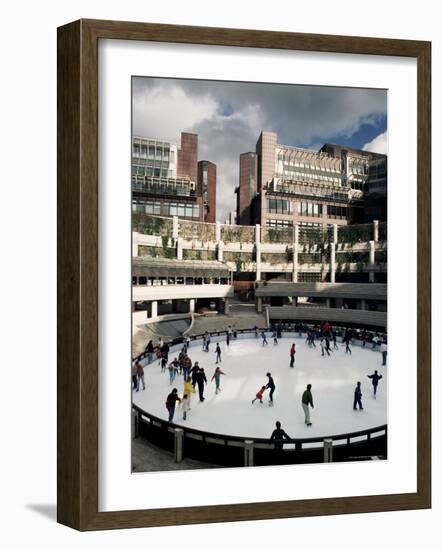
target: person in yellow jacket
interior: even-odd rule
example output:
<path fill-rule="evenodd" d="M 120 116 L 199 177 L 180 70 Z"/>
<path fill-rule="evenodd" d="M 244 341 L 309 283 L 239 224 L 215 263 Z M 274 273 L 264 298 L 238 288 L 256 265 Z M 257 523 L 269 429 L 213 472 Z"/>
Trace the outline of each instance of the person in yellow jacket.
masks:
<path fill-rule="evenodd" d="M 188 395 L 188 406 L 190 410 L 192 392 L 193 393 L 195 393 L 195 389 L 193 386 L 190 378 L 189 378 L 184 382 L 183 395 Z"/>

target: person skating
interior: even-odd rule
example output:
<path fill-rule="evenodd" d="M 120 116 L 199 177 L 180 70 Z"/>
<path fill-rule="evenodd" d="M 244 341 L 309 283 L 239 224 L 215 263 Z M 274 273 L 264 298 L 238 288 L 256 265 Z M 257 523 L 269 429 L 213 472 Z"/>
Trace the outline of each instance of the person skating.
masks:
<path fill-rule="evenodd" d="M 282 338 L 282 328 L 281 323 L 278 323 L 277 328 L 277 338 L 280 339 Z"/>
<path fill-rule="evenodd" d="M 266 386 L 262 386 L 260 390 L 257 392 L 255 397 L 252 401 L 252 406 L 256 400 L 259 400 L 262 405 L 263 401 L 263 395 L 266 389 Z"/>
<path fill-rule="evenodd" d="M 273 400 L 273 395 L 276 388 L 275 384 L 270 372 L 269 371 L 266 375 L 268 378 L 268 382 L 265 388 L 270 390 L 269 395 L 269 406 L 273 406 L 274 405 Z"/>
<path fill-rule="evenodd" d="M 284 449 L 283 448 L 283 441 L 284 439 L 290 441 L 291 438 L 287 435 L 287 433 L 281 428 L 281 424 L 278 420 L 276 423 L 276 429 L 272 432 L 271 437 L 270 436 L 271 441 L 275 441 L 275 449 L 280 450 Z"/>
<path fill-rule="evenodd" d="M 221 363 L 221 349 L 219 343 L 218 344 L 217 342 L 215 351 L 216 357 L 216 364 Z"/>
<path fill-rule="evenodd" d="M 166 368 L 167 364 L 168 358 L 166 354 L 162 354 L 161 357 L 161 372 L 164 372 Z"/>
<path fill-rule="evenodd" d="M 152 339 L 151 341 L 150 339 L 145 348 L 145 351 L 147 355 L 147 362 L 150 363 L 151 363 L 153 359 L 154 349 Z"/>
<path fill-rule="evenodd" d="M 226 374 L 219 368 L 221 367 L 216 367 L 215 371 L 211 379 L 211 381 L 215 380 L 216 389 L 215 392 L 217 394 L 221 391 L 220 384 L 220 376 Z"/>
<path fill-rule="evenodd" d="M 345 354 L 349 353 L 351 356 L 352 352 L 350 346 L 351 336 L 348 330 L 346 330 L 346 331 L 343 338 L 343 342 L 346 345 Z"/>
<path fill-rule="evenodd" d="M 382 366 L 386 366 L 387 356 L 387 343 L 384 341 L 382 341 L 380 345 L 380 351 L 382 355 Z"/>
<path fill-rule="evenodd" d="M 256 324 L 254 327 L 255 338 L 258 338 L 258 327 Z"/>
<path fill-rule="evenodd" d="M 327 352 L 328 357 L 330 354 L 329 350 L 327 349 L 326 342 L 324 338 L 323 337 L 320 341 L 320 345 L 323 358 L 325 355 L 324 351 L 325 352 Z"/>
<path fill-rule="evenodd" d="M 183 372 L 184 380 L 185 380 L 189 377 L 190 371 L 192 367 L 192 362 L 190 358 L 186 352 L 183 357 Z"/>
<path fill-rule="evenodd" d="M 333 347 L 334 351 L 336 349 L 338 349 L 337 341 L 336 339 L 336 335 L 335 331 L 332 331 L 332 335 Z"/>
<path fill-rule="evenodd" d="M 196 374 L 196 384 L 198 385 L 199 399 L 201 403 L 205 400 L 204 395 L 204 384 L 207 384 L 207 379 L 203 368 L 199 368 Z"/>
<path fill-rule="evenodd" d="M 228 330 L 226 333 L 226 344 L 229 348 L 230 340 L 230 333 Z"/>
<path fill-rule="evenodd" d="M 137 363 L 134 361 L 132 364 L 131 374 L 132 376 L 132 389 L 135 390 L 137 389 Z"/>
<path fill-rule="evenodd" d="M 175 358 L 168 366 L 170 385 L 172 385 L 175 378 L 178 375 L 179 371 L 179 364 L 177 358 Z"/>
<path fill-rule="evenodd" d="M 172 422 L 173 420 L 175 409 L 176 403 L 177 401 L 181 402 L 181 400 L 178 396 L 178 392 L 177 388 L 174 388 L 170 394 L 168 396 L 166 402 L 166 407 L 169 413 L 169 419 L 168 417 L 169 422 Z"/>
<path fill-rule="evenodd" d="M 313 400 L 313 399 L 311 391 L 312 385 L 308 384 L 305 391 L 303 392 L 301 402 L 305 417 L 305 423 L 308 427 L 312 425 L 310 418 L 310 413 L 309 406 L 314 409 Z"/>
<path fill-rule="evenodd" d="M 146 386 L 145 385 L 144 373 L 144 369 L 141 363 L 137 361 L 136 367 L 137 365 L 137 386 L 136 390 L 138 393 L 141 382 L 143 389 L 144 392 Z"/>
<path fill-rule="evenodd" d="M 367 375 L 368 378 L 372 380 L 373 390 L 373 396 L 376 400 L 377 388 L 378 384 L 380 379 L 382 379 L 382 375 L 379 375 L 377 370 L 375 370 L 373 375 Z"/>
<path fill-rule="evenodd" d="M 295 343 L 292 343 L 292 345 L 290 349 L 290 367 L 293 368 L 294 368 L 295 358 L 296 351 L 296 347 Z"/>
<path fill-rule="evenodd" d="M 277 332 L 275 331 L 274 330 L 272 334 L 273 340 L 274 345 L 278 345 L 278 343 Z"/>
<path fill-rule="evenodd" d="M 197 374 L 199 370 L 199 364 L 197 360 L 194 365 L 190 370 L 189 373 L 193 387 L 195 388 L 197 381 Z"/>
<path fill-rule="evenodd" d="M 362 401 L 361 402 L 362 395 L 361 386 L 361 382 L 358 381 L 356 387 L 354 391 L 354 395 L 353 410 L 357 410 L 357 406 L 359 406 L 359 410 L 363 410 Z"/>
<path fill-rule="evenodd" d="M 206 352 L 209 352 L 209 348 L 211 340 L 210 334 L 206 332 L 205 349 Z"/>
<path fill-rule="evenodd" d="M 267 338 L 266 340 L 266 335 L 264 330 L 262 330 L 261 333 L 262 342 L 262 346 L 267 345 L 268 345 Z"/>
<path fill-rule="evenodd" d="M 186 394 L 183 395 L 182 404 L 183 420 L 185 421 L 187 418 L 187 414 L 190 409 L 190 403 L 189 396 Z"/>
<path fill-rule="evenodd" d="M 189 410 L 190 410 L 191 404 L 191 397 L 194 392 L 195 394 L 195 389 L 191 382 L 190 378 L 188 378 L 184 380 L 183 395 L 187 395 L 188 397 Z"/>
<path fill-rule="evenodd" d="M 325 342 L 327 354 L 330 356 L 330 352 L 332 351 L 330 347 L 330 342 L 329 337 L 325 337 Z"/>

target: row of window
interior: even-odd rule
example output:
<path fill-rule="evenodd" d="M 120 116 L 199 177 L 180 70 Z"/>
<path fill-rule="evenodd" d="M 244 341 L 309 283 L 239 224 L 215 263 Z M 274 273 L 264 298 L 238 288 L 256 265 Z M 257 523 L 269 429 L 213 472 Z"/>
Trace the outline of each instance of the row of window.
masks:
<path fill-rule="evenodd" d="M 132 189 L 146 192 L 154 194 L 159 194 L 182 195 L 188 196 L 192 194 L 193 190 L 193 184 L 187 180 L 178 180 L 174 178 L 160 177 L 132 176 Z"/>
<path fill-rule="evenodd" d="M 145 158 L 153 160 L 161 160 L 173 163 L 174 161 L 174 151 L 167 146 L 157 145 L 144 143 L 140 143 L 134 142 L 132 149 L 132 156 L 139 158 Z"/>
<path fill-rule="evenodd" d="M 342 218 L 346 219 L 348 214 L 348 208 L 344 206 L 326 205 L 319 203 L 301 201 L 297 203 L 297 211 L 299 215 L 310 217 L 322 217 L 323 213 L 327 213 L 329 217 L 338 218 Z M 282 199 L 267 199 L 267 210 L 269 213 L 286 214 L 292 214 L 292 205 L 291 201 Z M 272 224 L 267 223 L 267 225 L 272 225 L 275 220 L 267 220 L 272 222 Z"/>
<path fill-rule="evenodd" d="M 227 285 L 230 284 L 229 279 L 225 277 L 218 278 L 214 277 L 160 277 L 132 276 L 132 284 L 135 286 L 157 286 L 180 285 L 192 285 L 215 284 Z"/>
<path fill-rule="evenodd" d="M 293 227 L 293 222 L 289 220 L 285 220 L 267 219 L 266 222 L 266 226 L 269 227 L 282 227 L 284 228 Z"/>
<path fill-rule="evenodd" d="M 143 212 L 141 213 L 169 216 L 174 216 L 199 219 L 200 213 L 200 209 L 198 204 L 188 203 L 178 203 L 165 201 L 162 203 L 159 201 L 137 201 L 132 202 L 132 208 L 133 212 Z"/>
<path fill-rule="evenodd" d="M 168 164 L 162 163 L 164 165 L 160 166 L 138 165 L 132 164 L 132 171 L 131 169 L 132 176 L 137 176 L 160 177 L 173 177 L 174 171 L 168 169 Z"/>

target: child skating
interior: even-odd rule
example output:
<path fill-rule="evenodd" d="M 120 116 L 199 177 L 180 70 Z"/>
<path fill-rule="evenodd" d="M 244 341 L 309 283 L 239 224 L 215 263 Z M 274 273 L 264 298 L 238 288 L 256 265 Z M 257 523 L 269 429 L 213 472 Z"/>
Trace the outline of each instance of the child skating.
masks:
<path fill-rule="evenodd" d="M 252 401 L 252 406 L 256 400 L 259 400 L 262 405 L 263 401 L 263 395 L 266 389 L 266 386 L 262 386 L 260 390 L 257 392 L 255 397 Z"/>
<path fill-rule="evenodd" d="M 216 367 L 215 371 L 211 379 L 211 381 L 215 380 L 215 385 L 216 387 L 215 394 L 217 394 L 221 391 L 220 384 L 220 379 L 221 375 L 225 375 L 226 374 L 222 371 L 221 371 L 220 367 Z"/>

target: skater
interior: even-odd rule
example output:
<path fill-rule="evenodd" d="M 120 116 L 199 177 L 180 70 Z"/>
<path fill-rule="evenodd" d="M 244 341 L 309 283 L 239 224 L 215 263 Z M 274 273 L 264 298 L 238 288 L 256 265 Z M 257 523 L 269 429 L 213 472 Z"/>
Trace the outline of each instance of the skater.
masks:
<path fill-rule="evenodd" d="M 292 343 L 292 345 L 290 349 L 290 367 L 293 368 L 294 368 L 295 358 L 296 351 L 296 347 L 295 343 Z"/>
<path fill-rule="evenodd" d="M 308 384 L 305 391 L 303 393 L 301 403 L 302 401 L 302 406 L 305 416 L 305 423 L 308 427 L 312 425 L 310 418 L 310 414 L 309 405 L 313 408 L 314 408 L 312 395 L 311 391 L 312 385 Z"/>
<path fill-rule="evenodd" d="M 378 384 L 380 379 L 382 379 L 382 375 L 379 375 L 377 370 L 375 370 L 373 375 L 367 375 L 368 378 L 372 380 L 373 390 L 373 396 L 376 400 L 377 388 Z"/>
<path fill-rule="evenodd" d="M 351 356 L 352 352 L 350 346 L 351 336 L 348 330 L 346 330 L 346 331 L 343 338 L 343 342 L 346 345 L 345 354 L 349 353 Z"/>
<path fill-rule="evenodd" d="M 336 339 L 336 335 L 335 331 L 332 331 L 333 350 L 338 349 L 337 341 Z"/>
<path fill-rule="evenodd" d="M 270 439 L 275 442 L 275 449 L 278 450 L 282 450 L 283 448 L 283 440 L 285 439 L 289 441 L 291 439 L 281 427 L 281 424 L 278 420 L 276 423 L 276 428 L 272 433 Z"/>
<path fill-rule="evenodd" d="M 326 335 L 325 340 L 326 349 L 328 356 L 330 356 L 330 352 L 331 350 L 330 345 L 330 341 L 328 335 L 327 337 Z"/>
<path fill-rule="evenodd" d="M 278 323 L 277 328 L 277 338 L 280 339 L 282 338 L 282 328 L 281 323 Z"/>
<path fill-rule="evenodd" d="M 376 333 L 376 334 L 372 339 L 372 350 L 375 350 L 377 346 L 379 343 L 380 339 L 378 333 Z"/>
<path fill-rule="evenodd" d="M 151 363 L 153 358 L 154 350 L 152 339 L 151 341 L 150 339 L 145 348 L 145 351 L 147 355 L 147 363 Z"/>
<path fill-rule="evenodd" d="M 161 372 L 164 372 L 166 368 L 168 359 L 168 356 L 164 353 L 162 353 L 161 358 Z"/>
<path fill-rule="evenodd" d="M 205 346 L 205 350 L 203 351 L 209 352 L 209 348 L 211 340 L 210 335 L 210 334 L 206 332 Z"/>
<path fill-rule="evenodd" d="M 137 363 L 134 361 L 132 364 L 132 368 L 131 372 L 132 376 L 132 389 L 135 390 L 137 389 Z"/>
<path fill-rule="evenodd" d="M 229 348 L 230 340 L 230 334 L 228 330 L 226 333 L 226 344 Z"/>
<path fill-rule="evenodd" d="M 190 375 L 193 388 L 195 388 L 197 381 L 197 374 L 199 370 L 199 365 L 198 361 L 196 361 L 193 367 L 190 369 L 189 374 Z"/>
<path fill-rule="evenodd" d="M 216 367 L 215 371 L 211 379 L 211 381 L 215 380 L 216 390 L 215 389 L 215 394 L 217 394 L 221 391 L 220 384 L 220 376 L 226 374 L 219 368 L 221 367 Z"/>
<path fill-rule="evenodd" d="M 254 327 L 255 338 L 258 338 L 258 327 L 256 324 Z"/>
<path fill-rule="evenodd" d="M 144 369 L 140 362 L 137 362 L 136 366 L 137 368 L 137 386 L 136 390 L 137 392 L 139 391 L 140 383 L 141 383 L 143 387 L 143 392 L 145 389 Z"/>
<path fill-rule="evenodd" d="M 382 355 L 382 366 L 386 366 L 387 354 L 387 343 L 384 341 L 382 341 L 380 345 L 380 351 Z"/>
<path fill-rule="evenodd" d="M 328 357 L 330 354 L 328 348 L 327 350 L 326 342 L 324 338 L 321 338 L 320 343 L 321 350 L 323 358 L 325 355 L 324 351 L 325 352 L 327 352 Z"/>
<path fill-rule="evenodd" d="M 270 372 L 269 371 L 266 375 L 268 378 L 268 382 L 265 388 L 270 390 L 269 395 L 269 406 L 273 406 L 274 405 L 273 400 L 273 395 L 276 388 L 275 384 Z"/>
<path fill-rule="evenodd" d="M 218 344 L 217 342 L 215 351 L 216 357 L 216 364 L 221 363 L 221 349 L 219 343 Z"/>
<path fill-rule="evenodd" d="M 185 421 L 187 418 L 187 413 L 190 409 L 190 402 L 189 398 L 187 394 L 185 394 L 183 395 L 182 404 L 183 420 Z"/>
<path fill-rule="evenodd" d="M 155 353 L 156 357 L 158 360 L 158 365 L 161 365 L 162 355 L 161 351 L 159 347 L 157 347 Z"/>
<path fill-rule="evenodd" d="M 185 394 L 186 396 L 187 394 L 188 404 L 188 410 L 190 410 L 191 402 L 191 397 L 194 392 L 195 394 L 195 389 L 192 384 L 190 378 L 187 378 L 184 383 L 183 394 L 183 398 Z"/>
<path fill-rule="evenodd" d="M 259 400 L 262 405 L 263 401 L 262 399 L 264 393 L 266 389 L 266 386 L 262 386 L 260 390 L 257 392 L 255 397 L 252 401 L 252 406 L 256 400 Z"/>
<path fill-rule="evenodd" d="M 207 384 L 207 379 L 203 368 L 199 368 L 196 374 L 196 384 L 198 385 L 199 399 L 201 403 L 205 400 L 204 395 L 204 384 Z"/>
<path fill-rule="evenodd" d="M 183 357 L 182 364 L 183 362 L 183 372 L 184 380 L 186 380 L 189 376 L 192 365 L 192 362 L 190 358 L 186 352 Z"/>
<path fill-rule="evenodd" d="M 177 396 L 178 391 L 175 387 L 170 394 L 168 396 L 166 402 L 166 407 L 169 413 L 169 419 L 168 417 L 169 422 L 172 422 L 173 420 L 175 409 L 176 403 L 177 401 L 181 402 L 181 399 Z"/>
<path fill-rule="evenodd" d="M 358 381 L 356 387 L 354 391 L 354 395 L 353 410 L 357 410 L 357 405 L 359 406 L 359 410 L 363 410 L 363 408 L 361 400 L 362 396 L 361 387 L 361 382 Z"/>
<path fill-rule="evenodd" d="M 267 338 L 266 340 L 266 335 L 264 330 L 262 330 L 261 333 L 262 342 L 262 346 L 267 345 L 268 345 Z"/>
<path fill-rule="evenodd" d="M 169 364 L 168 368 L 169 374 L 170 385 L 172 385 L 175 378 L 178 374 L 179 370 L 179 364 L 177 358 L 176 358 Z"/>
<path fill-rule="evenodd" d="M 272 334 L 273 340 L 274 345 L 278 345 L 278 340 L 276 331 L 274 330 Z"/>
<path fill-rule="evenodd" d="M 365 329 L 364 328 L 361 334 L 362 346 L 364 348 L 365 348 L 367 339 L 367 333 Z"/>

